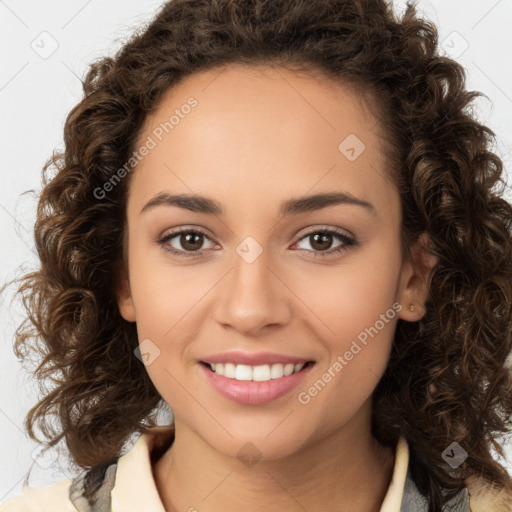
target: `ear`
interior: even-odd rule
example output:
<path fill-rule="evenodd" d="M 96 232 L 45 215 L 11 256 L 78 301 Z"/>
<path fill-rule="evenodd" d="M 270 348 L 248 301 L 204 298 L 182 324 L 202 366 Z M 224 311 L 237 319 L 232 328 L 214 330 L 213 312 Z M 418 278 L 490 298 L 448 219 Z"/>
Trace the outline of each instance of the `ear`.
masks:
<path fill-rule="evenodd" d="M 410 250 L 410 255 L 403 264 L 399 284 L 397 300 L 403 307 L 398 316 L 404 320 L 413 322 L 421 319 L 424 315 L 426 311 L 425 304 L 427 300 L 429 292 L 429 279 L 432 269 L 438 261 L 437 257 L 431 254 L 428 250 L 430 243 L 430 239 L 426 233 L 422 233 L 418 238 L 416 242 L 411 245 Z M 414 310 L 409 309 L 411 304 L 414 306 Z"/>
<path fill-rule="evenodd" d="M 135 322 L 136 318 L 135 309 L 132 297 L 128 276 L 124 265 L 120 264 L 121 270 L 117 272 L 116 278 L 115 291 L 116 298 L 120 314 L 127 322 Z"/>

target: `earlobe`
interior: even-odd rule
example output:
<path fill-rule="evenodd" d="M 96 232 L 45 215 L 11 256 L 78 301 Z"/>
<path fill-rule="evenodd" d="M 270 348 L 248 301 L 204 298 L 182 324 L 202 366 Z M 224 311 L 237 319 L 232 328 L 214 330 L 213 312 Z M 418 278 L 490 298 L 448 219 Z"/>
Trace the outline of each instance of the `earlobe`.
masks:
<path fill-rule="evenodd" d="M 118 276 L 116 284 L 116 298 L 120 314 L 126 321 L 131 322 L 135 322 L 136 320 L 135 310 L 132 297 L 128 278 L 123 271 L 122 274 Z"/>
<path fill-rule="evenodd" d="M 411 322 L 420 320 L 424 315 L 426 311 L 425 306 L 429 293 L 429 278 L 433 268 L 438 262 L 438 258 L 429 252 L 430 240 L 426 233 L 422 233 L 417 240 L 410 248 L 410 257 L 404 262 L 401 273 L 397 300 L 403 306 L 398 317 Z"/>

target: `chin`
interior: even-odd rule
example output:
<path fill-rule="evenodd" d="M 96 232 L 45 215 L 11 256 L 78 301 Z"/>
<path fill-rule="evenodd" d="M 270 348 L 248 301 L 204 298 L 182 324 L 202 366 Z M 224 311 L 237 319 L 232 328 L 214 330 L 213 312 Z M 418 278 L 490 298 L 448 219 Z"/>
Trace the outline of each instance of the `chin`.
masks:
<path fill-rule="evenodd" d="M 238 436 L 232 431 L 233 437 L 224 443 L 219 443 L 218 438 L 209 443 L 213 448 L 227 456 L 238 459 L 247 465 L 252 466 L 259 461 L 270 460 L 278 460 L 295 454 L 302 443 L 298 441 L 295 444 L 288 434 L 283 438 L 277 435 L 271 439 L 272 433 L 269 437 L 266 430 L 264 433 L 260 433 L 256 436 L 251 436 L 246 433 Z"/>

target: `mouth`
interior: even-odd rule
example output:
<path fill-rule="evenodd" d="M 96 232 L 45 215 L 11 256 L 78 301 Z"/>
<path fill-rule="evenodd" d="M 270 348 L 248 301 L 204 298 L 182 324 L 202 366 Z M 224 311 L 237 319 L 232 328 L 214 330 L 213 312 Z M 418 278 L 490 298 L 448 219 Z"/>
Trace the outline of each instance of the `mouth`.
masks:
<path fill-rule="evenodd" d="M 198 365 L 203 375 L 212 387 L 221 395 L 230 401 L 245 405 L 264 405 L 286 397 L 304 380 L 315 365 L 315 361 L 310 360 L 299 364 L 279 364 L 252 366 L 229 363 L 208 363 L 200 360 Z"/>
<path fill-rule="evenodd" d="M 222 377 L 239 381 L 247 381 L 262 382 L 284 378 L 304 371 L 314 365 L 316 361 L 310 360 L 304 363 L 296 364 L 291 363 L 287 364 L 269 364 L 254 366 L 240 364 L 226 363 L 209 363 L 202 361 L 199 363 L 211 372 Z"/>

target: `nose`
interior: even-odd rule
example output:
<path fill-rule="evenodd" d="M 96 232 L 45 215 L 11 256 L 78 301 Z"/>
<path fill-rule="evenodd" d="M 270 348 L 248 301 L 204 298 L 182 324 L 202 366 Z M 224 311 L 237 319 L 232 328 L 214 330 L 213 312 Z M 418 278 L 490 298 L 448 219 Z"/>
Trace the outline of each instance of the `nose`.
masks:
<path fill-rule="evenodd" d="M 251 248 L 248 255 L 243 253 L 236 253 L 233 259 L 233 266 L 224 278 L 222 286 L 218 287 L 218 297 L 216 301 L 215 319 L 225 328 L 230 328 L 247 337 L 260 336 L 271 327 L 285 326 L 291 319 L 293 306 L 291 302 L 293 294 L 286 282 L 286 278 L 283 272 L 270 256 L 270 251 L 264 250 L 253 259 L 250 254 Z"/>

